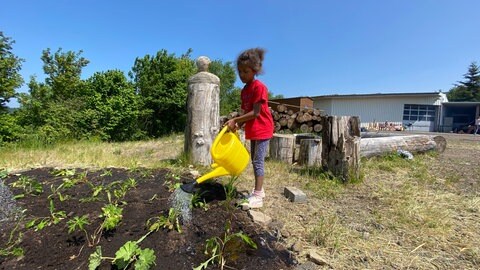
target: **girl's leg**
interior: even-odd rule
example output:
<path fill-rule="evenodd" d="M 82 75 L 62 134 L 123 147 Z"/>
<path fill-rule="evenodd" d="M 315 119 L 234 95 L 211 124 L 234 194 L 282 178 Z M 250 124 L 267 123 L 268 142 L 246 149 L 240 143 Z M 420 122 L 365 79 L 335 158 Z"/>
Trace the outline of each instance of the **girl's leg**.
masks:
<path fill-rule="evenodd" d="M 251 140 L 251 148 L 252 162 L 255 178 L 255 184 L 254 193 L 256 190 L 257 194 L 262 194 L 262 198 L 264 196 L 263 192 L 264 176 L 264 162 L 269 141 L 268 139 L 266 140 Z"/>

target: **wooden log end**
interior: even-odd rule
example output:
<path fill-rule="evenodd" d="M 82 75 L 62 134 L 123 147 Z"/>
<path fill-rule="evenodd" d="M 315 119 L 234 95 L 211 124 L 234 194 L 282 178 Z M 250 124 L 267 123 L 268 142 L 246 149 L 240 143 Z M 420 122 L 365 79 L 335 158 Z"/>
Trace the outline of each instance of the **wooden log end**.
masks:
<path fill-rule="evenodd" d="M 443 153 L 445 151 L 447 144 L 447 143 L 446 139 L 442 136 L 441 136 L 437 135 L 439 136 L 434 136 L 433 139 L 435 141 L 436 145 L 436 151 L 440 153 Z"/>

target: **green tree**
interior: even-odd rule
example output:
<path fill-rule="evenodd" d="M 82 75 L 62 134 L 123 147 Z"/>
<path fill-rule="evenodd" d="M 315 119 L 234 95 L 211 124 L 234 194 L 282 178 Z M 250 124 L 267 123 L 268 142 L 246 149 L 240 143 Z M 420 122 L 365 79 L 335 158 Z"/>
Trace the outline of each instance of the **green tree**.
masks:
<path fill-rule="evenodd" d="M 0 113 L 0 146 L 7 142 L 13 142 L 18 141 L 23 131 L 21 127 L 17 122 L 17 120 L 14 114 L 8 113 Z"/>
<path fill-rule="evenodd" d="M 80 56 L 82 51 L 76 53 L 71 51 L 63 52 L 60 48 L 56 53 L 52 54 L 48 48 L 42 52 L 43 69 L 47 77 L 44 82 L 37 82 L 36 77 L 31 77 L 29 84 L 29 93 L 20 95 L 19 101 L 21 106 L 18 112 L 18 120 L 23 126 L 29 130 L 26 134 L 28 140 L 29 137 L 36 138 L 45 143 L 52 143 L 59 140 L 78 138 L 83 137 L 77 123 L 84 118 L 81 113 L 85 105 L 85 99 L 86 91 L 84 81 L 80 79 L 82 68 L 88 64 L 88 60 Z"/>
<path fill-rule="evenodd" d="M 11 38 L 4 36 L 4 33 L 0 31 L 0 113 L 5 112 L 6 110 L 6 104 L 11 98 L 15 96 L 15 89 L 19 88 L 23 84 L 23 80 L 19 72 L 21 69 L 21 65 L 24 60 L 14 55 L 12 51 L 12 46 L 15 42 Z"/>
<path fill-rule="evenodd" d="M 52 98 L 55 100 L 64 100 L 82 95 L 83 85 L 81 78 L 81 73 L 83 68 L 88 65 L 89 60 L 81 56 L 83 51 L 75 52 L 71 51 L 63 52 L 60 47 L 53 55 L 49 48 L 42 52 L 43 69 L 47 77 L 45 81 L 47 85 L 51 87 L 53 94 Z"/>
<path fill-rule="evenodd" d="M 234 84 L 236 80 L 236 74 L 232 62 L 228 62 L 224 63 L 219 60 L 215 60 L 210 63 L 208 71 L 216 75 L 220 78 L 220 95 L 219 93 L 220 101 L 220 114 L 225 115 L 239 108 L 240 104 L 239 93 L 239 89 L 235 88 Z"/>
<path fill-rule="evenodd" d="M 136 58 L 132 71 L 129 73 L 135 84 L 136 90 L 140 98 L 140 111 L 139 122 L 142 128 L 149 137 L 157 137 L 174 132 L 183 131 L 186 123 L 187 79 L 194 74 L 195 68 L 193 61 L 189 58 L 190 50 L 185 54 L 180 57 L 170 54 L 165 50 L 160 50 L 153 56 L 147 55 L 142 58 Z"/>
<path fill-rule="evenodd" d="M 480 69 L 475 62 L 470 64 L 467 73 L 463 75 L 465 81 L 459 81 L 457 85 L 452 88 L 447 95 L 448 99 L 451 101 L 480 101 Z"/>
<path fill-rule="evenodd" d="M 20 108 L 18 114 L 19 120 L 22 126 L 26 126 L 37 127 L 41 126 L 45 124 L 45 120 L 48 114 L 48 107 L 51 102 L 53 93 L 51 87 L 43 83 L 37 81 L 35 76 L 31 76 L 28 85 L 29 93 L 23 93 L 19 94 L 19 98 Z"/>
<path fill-rule="evenodd" d="M 99 136 L 102 140 L 113 141 L 123 141 L 136 139 L 142 136 L 139 132 L 137 123 L 138 117 L 138 99 L 133 84 L 129 82 L 122 71 L 116 70 L 110 70 L 105 72 L 96 72 L 92 77 L 87 80 L 87 91 L 85 99 L 85 107 L 82 113 L 83 116 L 78 125 L 83 129 L 81 133 L 85 136 Z"/>

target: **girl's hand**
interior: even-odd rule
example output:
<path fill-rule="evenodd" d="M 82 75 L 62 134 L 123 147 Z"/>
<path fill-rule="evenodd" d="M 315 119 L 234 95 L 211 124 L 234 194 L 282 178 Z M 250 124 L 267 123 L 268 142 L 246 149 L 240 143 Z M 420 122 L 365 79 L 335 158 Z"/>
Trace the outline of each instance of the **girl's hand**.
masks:
<path fill-rule="evenodd" d="M 235 120 L 233 119 L 228 120 L 225 124 L 227 127 L 228 125 L 229 130 L 232 131 L 236 131 L 238 127 L 238 125 L 237 125 Z"/>

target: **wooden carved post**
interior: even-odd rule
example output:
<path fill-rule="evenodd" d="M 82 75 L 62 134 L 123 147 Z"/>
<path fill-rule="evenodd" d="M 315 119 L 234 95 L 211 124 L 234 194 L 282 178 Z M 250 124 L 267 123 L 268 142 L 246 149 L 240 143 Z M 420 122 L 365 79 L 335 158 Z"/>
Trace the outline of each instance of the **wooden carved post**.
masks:
<path fill-rule="evenodd" d="M 341 179 L 345 182 L 359 178 L 360 166 L 360 121 L 358 116 L 323 116 L 322 119 L 323 130 L 322 135 L 322 167 Z"/>
<path fill-rule="evenodd" d="M 208 66 L 210 62 L 209 58 L 201 55 L 196 62 L 199 72 L 188 79 L 188 97 L 187 104 L 188 114 L 185 136 L 184 150 L 193 164 L 206 166 L 211 164 L 212 160 L 210 150 L 213 141 L 218 133 L 220 126 L 219 107 L 220 79 L 215 75 L 208 72 Z"/>

